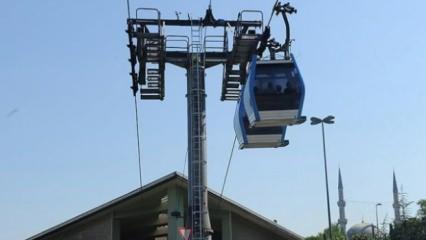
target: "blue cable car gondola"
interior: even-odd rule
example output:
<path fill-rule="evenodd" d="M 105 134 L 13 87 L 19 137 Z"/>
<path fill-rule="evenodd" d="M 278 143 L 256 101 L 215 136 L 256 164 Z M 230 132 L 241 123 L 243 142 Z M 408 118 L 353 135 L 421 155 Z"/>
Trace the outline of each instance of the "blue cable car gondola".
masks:
<path fill-rule="evenodd" d="M 285 126 L 271 127 L 255 127 L 250 128 L 248 118 L 245 110 L 243 101 L 239 101 L 235 114 L 234 119 L 234 127 L 239 144 L 240 149 L 247 148 L 274 148 L 287 146 L 289 143 L 289 141 L 284 139 L 285 138 L 286 128 Z"/>
<path fill-rule="evenodd" d="M 262 127 L 283 126 L 297 124 L 304 122 L 305 118 L 301 116 L 303 105 L 305 90 L 303 80 L 292 54 L 289 59 L 265 60 L 261 60 L 257 61 L 257 56 L 253 55 L 250 64 L 246 86 L 242 95 L 242 99 L 248 118 L 251 127 Z"/>

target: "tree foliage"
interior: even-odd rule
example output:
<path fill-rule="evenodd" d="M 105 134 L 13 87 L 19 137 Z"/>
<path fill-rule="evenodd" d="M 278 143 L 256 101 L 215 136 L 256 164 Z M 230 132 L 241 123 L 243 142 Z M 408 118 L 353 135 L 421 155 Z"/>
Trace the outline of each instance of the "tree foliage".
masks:
<path fill-rule="evenodd" d="M 331 227 L 333 240 L 345 240 L 345 234 L 341 231 L 339 226 L 337 224 L 333 224 L 332 227 Z M 329 238 L 329 234 L 328 229 L 327 227 L 323 232 L 321 232 L 314 236 L 311 236 L 304 239 L 306 240 L 330 240 Z"/>
<path fill-rule="evenodd" d="M 426 200 L 419 200 L 418 204 L 420 208 L 418 212 L 417 217 L 410 218 L 404 220 L 400 223 L 391 228 L 390 234 L 391 240 L 426 240 Z"/>
<path fill-rule="evenodd" d="M 421 199 L 423 200 L 420 200 L 416 203 L 419 205 L 418 216 L 420 218 L 426 218 L 426 199 Z"/>
<path fill-rule="evenodd" d="M 351 240 L 372 240 L 374 239 L 370 236 L 368 236 L 364 234 L 360 234 L 353 236 Z"/>
<path fill-rule="evenodd" d="M 394 228 L 392 229 L 390 234 L 391 236 L 391 240 L 425 240 L 426 238 L 426 220 L 425 218 L 419 219 L 421 218 L 412 218 L 405 220 L 400 224 L 396 224 Z"/>

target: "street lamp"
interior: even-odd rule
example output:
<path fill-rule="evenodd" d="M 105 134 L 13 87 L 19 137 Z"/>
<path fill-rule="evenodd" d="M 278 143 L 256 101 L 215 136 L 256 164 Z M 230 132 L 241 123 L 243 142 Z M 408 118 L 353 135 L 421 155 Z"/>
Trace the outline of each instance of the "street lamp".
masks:
<path fill-rule="evenodd" d="M 325 137 L 324 128 L 324 123 L 327 124 L 334 124 L 334 119 L 335 117 L 330 115 L 322 119 L 315 117 L 311 117 L 311 125 L 316 125 L 320 123 L 321 123 L 322 130 L 323 148 L 324 164 L 325 174 L 326 188 L 327 204 L 328 216 L 329 232 L 329 236 L 330 240 L 332 240 L 331 218 L 330 209 L 329 191 L 328 180 L 327 162 L 326 155 Z"/>
<path fill-rule="evenodd" d="M 379 228 L 378 215 L 378 206 L 382 206 L 382 203 L 378 203 L 375 205 L 376 215 L 376 224 L 377 228 L 376 232 L 377 231 L 376 235 L 376 239 L 378 239 L 379 232 Z"/>

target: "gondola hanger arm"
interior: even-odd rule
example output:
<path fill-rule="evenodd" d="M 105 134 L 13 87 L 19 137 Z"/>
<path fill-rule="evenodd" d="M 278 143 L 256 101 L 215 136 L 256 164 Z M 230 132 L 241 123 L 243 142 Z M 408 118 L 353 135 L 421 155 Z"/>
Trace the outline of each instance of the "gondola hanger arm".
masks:
<path fill-rule="evenodd" d="M 290 25 L 288 19 L 287 14 L 297 13 L 297 9 L 292 6 L 288 3 L 283 4 L 278 0 L 277 0 L 274 5 L 272 12 L 264 33 L 261 40 L 260 46 L 258 49 L 258 56 L 262 56 L 264 50 L 265 50 L 267 46 L 271 53 L 271 56 L 278 52 L 284 52 L 285 59 L 290 59 L 290 48 L 292 40 L 290 34 Z M 275 48 L 277 47 L 276 41 L 269 39 L 270 35 L 270 31 L 269 26 L 271 21 L 274 14 L 277 15 L 282 14 L 283 19 L 285 24 L 285 40 L 284 44 L 280 45 L 279 49 Z M 273 52 L 272 54 L 271 49 Z M 268 38 L 265 37 L 268 36 Z M 270 46 L 273 45 L 273 47 Z"/>
<path fill-rule="evenodd" d="M 290 14 L 297 13 L 297 9 L 292 6 L 288 3 L 282 5 L 280 1 L 275 5 L 274 10 L 276 15 L 282 14 L 285 25 L 286 31 L 286 35 L 285 42 L 282 46 L 281 49 L 284 53 L 285 55 L 285 59 L 290 59 L 290 47 L 291 43 L 290 30 L 290 25 L 288 19 L 287 14 Z"/>

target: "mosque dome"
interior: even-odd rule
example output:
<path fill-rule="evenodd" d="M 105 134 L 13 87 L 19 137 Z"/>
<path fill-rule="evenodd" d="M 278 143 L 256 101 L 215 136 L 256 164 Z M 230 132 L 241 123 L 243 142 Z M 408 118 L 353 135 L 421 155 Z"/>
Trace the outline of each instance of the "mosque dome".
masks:
<path fill-rule="evenodd" d="M 352 236 L 353 237 L 357 235 L 365 235 L 371 237 L 373 236 L 373 228 L 375 228 L 376 227 L 372 224 L 365 223 L 362 223 L 354 225 L 347 231 L 348 240 L 352 240 Z"/>

